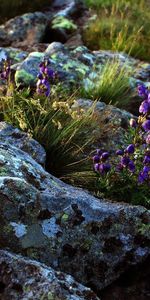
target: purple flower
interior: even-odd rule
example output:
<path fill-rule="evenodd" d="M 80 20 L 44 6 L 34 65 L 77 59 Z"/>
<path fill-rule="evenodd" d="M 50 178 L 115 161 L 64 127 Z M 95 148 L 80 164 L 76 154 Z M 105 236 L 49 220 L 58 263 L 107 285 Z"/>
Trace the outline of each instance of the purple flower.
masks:
<path fill-rule="evenodd" d="M 150 134 L 148 134 L 148 136 L 146 138 L 146 143 L 149 144 L 150 144 Z"/>
<path fill-rule="evenodd" d="M 94 165 L 94 171 L 97 172 L 99 171 L 99 164 L 97 163 L 95 164 Z"/>
<path fill-rule="evenodd" d="M 143 170 L 139 173 L 138 180 L 138 181 L 140 184 L 145 183 L 143 182 L 149 179 L 150 171 L 150 167 L 146 166 L 144 166 Z"/>
<path fill-rule="evenodd" d="M 97 154 L 97 155 L 102 156 L 100 155 L 104 152 L 102 150 L 98 149 L 96 150 Z"/>
<path fill-rule="evenodd" d="M 109 172 L 111 168 L 111 165 L 108 163 L 104 164 L 104 166 L 105 172 Z"/>
<path fill-rule="evenodd" d="M 150 130 L 150 120 L 146 120 L 142 125 L 142 127 L 146 132 Z"/>
<path fill-rule="evenodd" d="M 10 72 L 11 71 L 10 66 L 10 60 L 8 59 L 4 60 L 3 61 L 3 68 L 0 73 L 0 78 L 6 80 L 10 79 L 9 78 Z"/>
<path fill-rule="evenodd" d="M 143 162 L 145 164 L 149 164 L 150 162 L 150 156 L 149 155 L 145 155 Z"/>
<path fill-rule="evenodd" d="M 148 97 L 147 98 L 149 104 L 150 102 L 150 92 L 148 92 Z"/>
<path fill-rule="evenodd" d="M 140 184 L 144 183 L 144 181 L 148 178 L 148 174 L 141 171 L 138 176 L 138 181 Z"/>
<path fill-rule="evenodd" d="M 135 146 L 132 144 L 131 144 L 126 148 L 126 152 L 129 154 L 133 154 L 135 149 Z"/>
<path fill-rule="evenodd" d="M 135 173 L 135 165 L 133 161 L 132 160 L 128 163 L 128 167 L 129 171 L 133 173 L 134 171 Z"/>
<path fill-rule="evenodd" d="M 149 176 L 150 170 L 150 166 L 144 166 L 143 168 L 143 172 L 148 174 Z"/>
<path fill-rule="evenodd" d="M 43 74 L 41 73 L 40 72 L 37 76 L 38 79 L 43 79 Z"/>
<path fill-rule="evenodd" d="M 116 153 L 116 155 L 123 155 L 124 154 L 124 150 L 117 150 Z"/>
<path fill-rule="evenodd" d="M 127 156 L 125 156 L 121 158 L 121 164 L 123 167 L 127 167 L 130 161 L 129 157 Z"/>
<path fill-rule="evenodd" d="M 96 154 L 93 158 L 93 162 L 95 163 L 99 163 L 100 161 L 100 157 L 97 155 Z"/>
<path fill-rule="evenodd" d="M 135 128 L 137 127 L 137 123 L 136 123 L 135 119 L 131 118 L 129 124 L 130 122 L 130 127 Z"/>
<path fill-rule="evenodd" d="M 147 97 L 148 93 L 148 91 L 146 87 L 144 85 L 140 84 L 139 86 L 138 84 L 138 95 L 141 97 Z"/>
<path fill-rule="evenodd" d="M 120 171 L 119 172 L 123 170 L 123 166 L 120 162 L 116 167 L 116 171 Z"/>
<path fill-rule="evenodd" d="M 107 152 L 103 152 L 101 156 L 102 161 L 103 160 L 107 160 L 109 156 L 109 153 Z"/>
<path fill-rule="evenodd" d="M 139 108 L 139 112 L 145 114 L 149 112 L 150 110 L 150 105 L 148 101 L 146 100 L 142 102 Z"/>
<path fill-rule="evenodd" d="M 111 168 L 110 164 L 108 162 L 107 164 L 101 163 L 99 166 L 99 170 L 101 174 L 103 174 L 109 172 Z"/>
<path fill-rule="evenodd" d="M 55 75 L 55 72 L 51 69 L 50 69 L 47 67 L 46 66 L 44 73 L 50 78 L 54 79 Z"/>

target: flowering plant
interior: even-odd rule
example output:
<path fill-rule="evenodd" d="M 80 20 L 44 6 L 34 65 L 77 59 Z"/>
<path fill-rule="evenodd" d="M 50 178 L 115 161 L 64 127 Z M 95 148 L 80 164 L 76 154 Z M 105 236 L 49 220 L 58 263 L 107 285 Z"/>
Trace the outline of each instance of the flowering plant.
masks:
<path fill-rule="evenodd" d="M 97 151 L 93 158 L 93 168 L 96 173 L 98 177 L 98 186 L 100 187 L 100 191 L 104 193 L 108 197 L 114 198 L 120 200 L 132 202 L 135 204 L 143 204 L 149 207 L 150 199 L 150 91 L 143 85 L 138 85 L 138 92 L 139 96 L 143 98 L 143 100 L 139 108 L 140 115 L 137 120 L 133 119 L 130 120 L 130 125 L 129 136 L 131 143 L 124 148 L 116 151 L 116 152 L 113 158 L 108 152 L 97 149 Z"/>
<path fill-rule="evenodd" d="M 49 59 L 44 59 L 44 61 L 40 63 L 39 67 L 40 69 L 40 70 L 37 76 L 38 79 L 36 87 L 37 87 L 36 92 L 39 94 L 45 94 L 45 95 L 47 98 L 50 94 L 50 80 L 53 80 L 55 77 L 55 72 L 49 67 L 50 63 Z"/>
<path fill-rule="evenodd" d="M 7 57 L 7 59 L 3 59 L 2 62 L 2 69 L 0 71 L 0 79 L 5 80 L 7 80 L 8 82 L 9 78 L 11 69 L 10 68 L 10 61 Z"/>

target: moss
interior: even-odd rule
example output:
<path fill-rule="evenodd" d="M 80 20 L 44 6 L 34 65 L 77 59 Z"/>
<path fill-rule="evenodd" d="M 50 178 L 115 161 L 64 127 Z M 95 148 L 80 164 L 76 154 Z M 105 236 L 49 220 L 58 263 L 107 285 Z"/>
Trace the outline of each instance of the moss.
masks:
<path fill-rule="evenodd" d="M 54 293 L 50 292 L 48 294 L 48 300 L 54 300 L 55 299 L 53 294 Z"/>
<path fill-rule="evenodd" d="M 0 167 L 0 176 L 4 176 L 8 175 L 8 170 L 4 167 Z"/>
<path fill-rule="evenodd" d="M 61 219 L 63 223 L 64 222 L 67 222 L 69 218 L 69 215 L 65 213 L 64 213 Z"/>
<path fill-rule="evenodd" d="M 24 82 L 25 85 L 30 85 L 33 80 L 34 83 L 35 79 L 34 76 L 31 74 L 30 74 L 24 70 L 22 68 L 21 70 L 17 70 L 15 74 L 15 81 L 17 86 L 22 82 Z"/>
<path fill-rule="evenodd" d="M 62 16 L 59 16 L 55 18 L 52 22 L 52 29 L 56 29 L 59 28 L 65 29 L 71 31 L 73 31 L 77 29 L 77 26 L 70 20 Z"/>

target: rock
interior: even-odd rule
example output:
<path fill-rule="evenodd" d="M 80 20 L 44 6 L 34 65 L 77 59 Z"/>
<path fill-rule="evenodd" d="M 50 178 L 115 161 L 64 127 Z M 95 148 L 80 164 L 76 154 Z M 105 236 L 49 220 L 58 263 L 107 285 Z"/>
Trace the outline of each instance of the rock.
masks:
<path fill-rule="evenodd" d="M 72 20 L 67 18 L 63 16 L 56 16 L 47 26 L 45 31 L 45 35 L 42 40 L 50 43 L 54 41 L 60 42 L 64 43 L 69 39 L 73 32 L 77 30 L 77 26 L 76 25 Z"/>
<path fill-rule="evenodd" d="M 25 44 L 27 45 L 37 43 L 41 41 L 45 31 L 45 29 L 50 19 L 50 14 L 49 16 L 41 12 L 36 12 L 34 13 L 28 13 L 21 16 L 18 16 L 8 21 L 3 25 L 0 26 L 0 42 L 1 40 L 0 46 L 6 46 L 11 45 L 17 47 L 15 46 L 20 46 Z"/>
<path fill-rule="evenodd" d="M 39 64 L 43 59 L 45 57 L 50 58 L 51 66 L 58 74 L 59 81 L 61 81 L 66 85 L 70 87 L 78 88 L 85 85 L 85 81 L 91 81 L 91 76 L 98 76 L 98 74 L 101 74 L 102 68 L 108 61 L 119 59 L 121 67 L 125 64 L 127 71 L 129 71 L 129 87 L 133 95 L 133 99 L 136 92 L 136 88 L 138 83 L 143 82 L 138 79 L 137 72 L 133 71 L 139 65 L 139 61 L 129 57 L 122 53 L 115 53 L 111 51 L 93 51 L 88 50 L 85 46 L 73 47 L 68 47 L 67 44 L 72 44 L 71 37 L 64 46 L 61 42 L 54 42 L 50 44 L 44 52 L 33 52 L 28 55 L 25 59 L 18 64 L 18 68 L 16 72 L 16 84 L 35 85 L 37 73 L 39 68 Z M 79 38 L 79 45 L 80 43 L 80 34 L 72 35 L 72 40 L 78 38 Z M 139 106 L 139 98 L 135 100 L 137 101 Z M 131 100 L 131 109 L 133 105 Z"/>
<path fill-rule="evenodd" d="M 32 260 L 1 250 L 0 253 L 0 281 L 1 285 L 0 294 L 1 299 L 6 300 L 10 299 L 15 300 L 20 300 L 18 299 L 27 300 L 31 299 L 34 300 L 56 300 L 97 300 L 99 299 L 90 289 L 85 287 L 77 282 L 72 277 L 61 272 L 56 272 L 51 268 L 34 260 Z"/>
<path fill-rule="evenodd" d="M 10 47 L 4 48 L 6 47 L 0 47 L 0 65 L 2 68 L 2 60 L 9 58 L 11 60 L 11 64 L 14 64 L 22 61 L 28 56 L 28 52 L 24 51 L 21 50 L 17 48 Z"/>
<path fill-rule="evenodd" d="M 132 118 L 137 118 L 128 112 L 111 105 L 107 105 L 103 102 L 97 101 L 93 108 L 94 108 L 94 117 L 96 120 L 97 125 L 93 133 L 94 139 L 94 141 L 92 145 L 91 150 L 95 149 L 98 147 L 114 153 L 119 147 L 123 147 L 126 146 L 125 141 L 125 135 L 127 130 L 129 126 L 129 120 Z M 75 110 L 79 111 L 83 108 L 85 112 L 93 106 L 93 101 L 89 99 L 84 99 L 80 98 L 82 99 L 77 99 L 75 103 L 73 104 L 72 109 Z"/>
<path fill-rule="evenodd" d="M 84 8 L 83 1 L 81 0 L 54 0 L 53 3 L 52 8 L 56 9 L 59 11 L 56 14 L 56 16 L 60 16 L 67 17 L 73 16 L 80 17 L 83 12 L 84 12 Z"/>
<path fill-rule="evenodd" d="M 44 148 L 36 141 L 30 137 L 27 133 L 25 133 L 14 127 L 4 122 L 0 122 L 0 142 L 7 142 L 12 145 L 13 145 L 27 153 L 32 157 L 35 161 L 44 166 L 45 165 L 46 155 Z"/>
<path fill-rule="evenodd" d="M 7 142 L 0 142 L 0 212 L 1 216 L 0 221 L 0 242 L 1 248 L 6 248 L 17 253 L 21 253 L 45 263 L 57 269 L 70 274 L 85 285 L 92 286 L 93 289 L 100 290 L 107 286 L 111 283 L 130 267 L 139 263 L 146 259 L 150 252 L 149 243 L 150 234 L 149 231 L 149 222 L 150 216 L 148 210 L 141 206 L 135 206 L 123 204 L 107 202 L 102 199 L 97 199 L 87 192 L 68 185 L 49 174 L 28 154 L 18 148 L 14 144 Z"/>

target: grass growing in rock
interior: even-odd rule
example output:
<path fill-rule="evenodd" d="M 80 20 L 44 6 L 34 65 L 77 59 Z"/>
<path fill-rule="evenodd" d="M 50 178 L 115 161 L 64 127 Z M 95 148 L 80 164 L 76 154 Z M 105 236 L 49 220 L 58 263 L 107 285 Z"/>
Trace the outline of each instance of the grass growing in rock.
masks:
<path fill-rule="evenodd" d="M 116 105 L 123 108 L 126 104 L 130 102 L 131 97 L 132 93 L 130 86 L 129 79 L 129 73 L 127 70 L 125 65 L 121 66 L 119 62 L 117 61 L 108 61 L 102 68 L 101 72 L 99 72 L 96 76 L 95 73 L 92 73 L 88 76 L 90 77 L 83 80 L 83 86 L 80 91 L 81 96 L 90 99 L 96 100 L 100 100 L 108 104 L 112 103 L 110 104 Z"/>
<path fill-rule="evenodd" d="M 123 51 L 131 55 L 144 60 L 150 60 L 150 51 L 149 47 L 150 37 L 150 29 L 149 25 L 150 21 L 150 13 L 149 4 L 147 0 L 138 0 L 136 1 L 132 0 L 128 1 L 122 0 L 121 1 L 115 0 L 101 1 L 85 0 L 88 7 L 92 8 L 92 13 L 96 14 L 95 19 L 90 21 L 83 33 L 84 40 L 86 44 L 89 48 L 94 50 L 101 49 L 111 50 L 118 51 Z"/>
<path fill-rule="evenodd" d="M 81 109 L 73 107 L 74 101 L 74 96 L 69 97 L 65 91 L 61 94 L 61 99 L 56 95 L 61 87 L 54 84 L 56 74 L 50 67 L 49 61 L 47 59 L 39 64 L 39 73 L 37 77 L 37 83 L 36 90 L 22 89 L 16 88 L 11 77 L 11 70 L 9 61 L 5 61 L 1 75 L 1 79 L 8 83 L 6 95 L 0 95 L 0 107 L 1 113 L 0 118 L 20 129 L 27 132 L 41 144 L 46 149 L 47 155 L 47 170 L 54 175 L 66 181 L 78 186 L 86 188 L 98 196 L 102 196 L 111 200 L 115 200 L 129 202 L 135 204 L 141 204 L 149 207 L 150 152 L 150 93 L 147 88 L 143 86 L 139 86 L 139 94 L 144 100 L 141 105 L 139 110 L 142 115 L 138 118 L 138 124 L 133 119 L 131 123 L 132 130 L 129 130 L 127 136 L 129 143 L 124 149 L 118 150 L 116 155 L 122 157 L 119 163 L 116 157 L 108 161 L 110 154 L 104 149 L 98 149 L 96 154 L 93 158 L 93 168 L 95 172 L 92 171 L 91 161 L 91 149 L 95 147 L 91 146 L 96 137 L 94 130 L 98 126 L 94 112 L 94 106 L 89 110 L 85 111 Z M 117 71 L 120 67 L 117 63 L 112 65 L 108 62 L 102 71 L 98 82 L 97 91 L 93 89 L 93 93 L 99 92 L 99 96 L 104 100 L 104 96 L 106 96 L 105 102 L 120 99 L 122 96 L 124 104 L 129 92 L 127 89 L 129 78 L 124 75 L 124 67 L 121 67 L 121 71 Z M 125 197 L 128 193 L 128 199 Z M 104 130 L 103 126 L 100 130 Z"/>
<path fill-rule="evenodd" d="M 30 89 L 19 92 L 15 91 L 14 90 L 11 96 L 0 97 L 1 119 L 28 133 L 42 145 L 43 145 L 47 153 L 47 169 L 54 175 L 58 177 L 68 178 L 69 181 L 72 172 L 80 171 L 82 166 L 83 170 L 86 170 L 88 158 L 84 154 L 85 149 L 92 140 L 92 135 L 88 135 L 94 126 L 93 119 L 91 123 L 92 115 L 92 109 L 85 114 L 76 112 L 71 110 L 71 104 L 73 103 L 73 99 L 71 98 L 66 102 L 52 101 L 52 99 L 41 96 L 30 97 Z"/>

